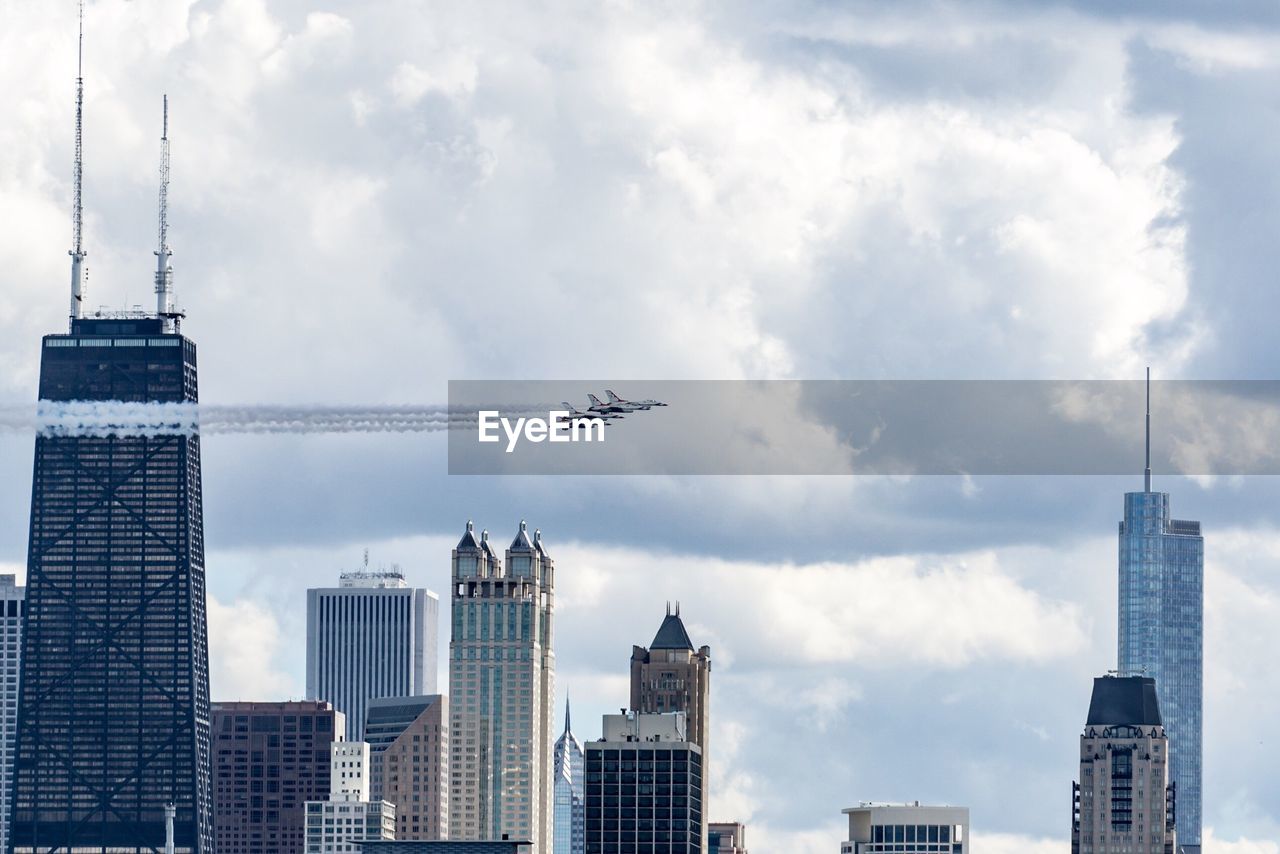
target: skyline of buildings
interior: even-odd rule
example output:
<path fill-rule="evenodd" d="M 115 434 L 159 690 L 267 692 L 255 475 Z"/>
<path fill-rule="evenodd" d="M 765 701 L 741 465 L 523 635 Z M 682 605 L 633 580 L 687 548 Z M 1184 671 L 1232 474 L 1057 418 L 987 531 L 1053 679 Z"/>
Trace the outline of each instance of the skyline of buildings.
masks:
<path fill-rule="evenodd" d="M 1178 854 L 1175 816 L 1178 809 L 1176 785 L 1170 778 L 1171 744 L 1163 724 L 1155 681 L 1149 677 L 1106 676 L 1095 679 L 1084 731 L 1080 739 L 1080 766 L 1078 780 L 1073 786 L 1072 854 L 1101 854 L 1118 851 L 1127 854 Z"/>
<path fill-rule="evenodd" d="M 365 569 L 341 574 L 337 588 L 309 588 L 307 594 L 306 698 L 328 700 L 347 717 L 346 741 L 360 740 L 365 724 L 365 711 L 369 699 L 390 696 L 430 695 L 437 693 L 438 595 L 426 588 L 410 588 L 398 566 L 388 570 L 368 571 L 366 554 Z"/>

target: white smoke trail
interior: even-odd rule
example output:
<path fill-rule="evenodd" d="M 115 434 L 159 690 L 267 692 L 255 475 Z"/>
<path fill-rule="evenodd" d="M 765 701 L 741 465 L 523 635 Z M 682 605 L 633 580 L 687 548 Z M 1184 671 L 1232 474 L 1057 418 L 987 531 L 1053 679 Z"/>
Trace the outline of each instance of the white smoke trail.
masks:
<path fill-rule="evenodd" d="M 65 402 L 41 401 L 36 408 L 0 407 L 0 433 L 31 433 L 59 437 L 137 436 L 290 433 L 382 433 L 433 432 L 474 427 L 477 422 L 476 409 L 458 410 L 442 405 L 367 406 L 277 405 L 249 405 L 237 406 L 184 403 L 144 403 L 83 401 Z M 492 405 L 506 415 L 546 413 L 548 408 Z"/>

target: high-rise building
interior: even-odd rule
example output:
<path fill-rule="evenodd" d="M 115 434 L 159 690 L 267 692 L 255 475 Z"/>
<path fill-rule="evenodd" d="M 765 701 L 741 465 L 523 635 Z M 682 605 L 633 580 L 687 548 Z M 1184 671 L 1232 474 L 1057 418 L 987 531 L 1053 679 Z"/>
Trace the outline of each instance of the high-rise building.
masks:
<path fill-rule="evenodd" d="M 881 852 L 896 852 L 900 854 L 964 854 L 969 834 L 969 809 L 964 807 L 928 806 L 915 802 L 911 804 L 899 805 L 865 803 L 842 811 L 849 817 L 849 839 L 841 844 L 841 854 L 877 854 Z"/>
<path fill-rule="evenodd" d="M 329 701 L 347 716 L 346 740 L 360 740 L 368 700 L 380 697 L 432 694 L 436 693 L 438 608 L 438 595 L 426 589 L 409 587 L 402 572 L 394 568 L 389 571 L 361 571 L 342 573 L 337 588 L 320 588 L 307 590 L 307 697 Z"/>
<path fill-rule="evenodd" d="M 440 840 L 448 837 L 449 755 L 448 720 L 448 699 L 440 695 L 417 697 L 383 698 L 370 701 L 365 726 L 365 738 L 371 749 L 371 800 L 387 800 L 395 806 L 396 838 L 400 840 Z"/>
<path fill-rule="evenodd" d="M 199 436 L 187 433 L 148 435 L 85 435 L 44 433 L 36 437 L 27 579 L 27 612 L 19 706 L 12 837 L 17 851 L 77 850 L 150 851 L 165 846 L 165 804 L 176 804 L 175 841 L 178 851 L 205 852 L 212 848 L 207 641 Z M 39 396 L 42 402 L 67 402 L 194 403 L 197 399 L 196 344 L 176 331 L 172 317 L 128 313 L 120 318 L 72 318 L 70 334 L 51 334 L 43 339 Z"/>
<path fill-rule="evenodd" d="M 738 823 L 730 823 L 708 822 L 709 841 L 708 854 L 749 854 L 745 837 L 746 831 L 745 825 Z"/>
<path fill-rule="evenodd" d="M 233 702 L 213 704 L 214 819 L 216 854 L 306 854 L 305 803 L 328 797 L 331 783 L 331 744 L 342 737 L 345 726 L 342 714 L 324 701 L 287 702 Z"/>
<path fill-rule="evenodd" d="M 24 588 L 16 584 L 16 575 L 3 573 L 0 577 L 0 852 L 8 851 L 10 813 L 12 806 L 13 772 L 21 657 L 20 652 L 22 621 L 24 602 Z"/>
<path fill-rule="evenodd" d="M 702 815 L 704 776 L 700 747 L 688 738 L 684 712 L 649 714 L 633 713 L 603 716 L 603 739 L 585 744 L 585 822 L 587 854 L 703 854 L 704 819 Z"/>
<path fill-rule="evenodd" d="M 530 539 L 524 521 L 506 553 L 505 567 L 489 542 L 487 530 L 477 537 L 471 521 L 452 555 L 452 612 L 450 654 L 450 838 L 466 840 L 532 839 L 536 854 L 549 854 L 552 834 L 552 704 L 554 700 L 554 653 L 553 649 L 554 565 L 537 530 Z"/>
<path fill-rule="evenodd" d="M 309 854 L 341 854 L 359 851 L 364 841 L 395 839 L 395 810 L 393 805 L 383 800 L 370 800 L 369 763 L 370 752 L 368 743 L 357 741 L 334 741 L 331 745 L 330 791 L 328 801 L 310 801 L 306 803 L 306 849 Z"/>
<path fill-rule="evenodd" d="M 680 711 L 686 715 L 689 740 L 700 746 L 703 774 L 709 773 L 709 722 L 711 649 L 705 645 L 696 650 L 682 621 L 678 602 L 673 611 L 669 604 L 666 615 L 649 648 L 633 646 L 631 661 L 631 709 L 640 713 L 659 714 Z M 709 843 L 704 803 L 702 841 L 704 849 Z"/>
<path fill-rule="evenodd" d="M 1203 593 L 1204 542 L 1199 521 L 1172 520 L 1168 493 L 1151 492 L 1150 449 L 1150 411 L 1148 394 L 1147 433 L 1147 464 L 1143 491 L 1125 494 L 1124 518 L 1119 527 L 1119 611 L 1118 670 L 1121 675 L 1154 677 L 1165 727 L 1170 743 L 1171 774 L 1178 792 L 1178 838 L 1184 852 L 1198 854 L 1201 838 L 1204 598 Z"/>
<path fill-rule="evenodd" d="M 553 798 L 554 802 L 553 843 L 554 854 L 585 854 L 585 807 L 583 798 L 584 784 L 584 747 L 572 731 L 569 705 L 566 700 L 564 731 L 554 745 L 553 754 Z"/>
<path fill-rule="evenodd" d="M 1130 854 L 1176 854 L 1175 814 L 1181 806 L 1175 801 L 1175 785 L 1170 783 L 1169 764 L 1172 746 L 1163 727 L 1156 682 L 1148 677 L 1107 677 L 1095 679 L 1086 725 L 1081 737 L 1079 782 L 1073 785 L 1072 854 L 1102 854 L 1109 851 Z"/>

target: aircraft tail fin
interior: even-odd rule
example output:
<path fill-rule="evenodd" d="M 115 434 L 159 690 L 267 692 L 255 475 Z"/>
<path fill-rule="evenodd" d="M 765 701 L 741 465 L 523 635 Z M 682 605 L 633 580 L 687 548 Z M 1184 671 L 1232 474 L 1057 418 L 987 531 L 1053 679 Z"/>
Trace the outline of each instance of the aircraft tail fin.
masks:
<path fill-rule="evenodd" d="M 588 397 L 591 403 L 598 406 L 603 405 L 600 399 L 593 394 L 589 393 Z"/>
<path fill-rule="evenodd" d="M 571 404 L 567 402 L 562 401 L 560 405 L 565 410 L 571 413 L 576 411 L 576 407 Z"/>
<path fill-rule="evenodd" d="M 608 399 L 610 403 L 616 403 L 621 402 L 621 398 L 618 397 L 614 391 L 610 389 L 606 389 L 606 394 Z"/>

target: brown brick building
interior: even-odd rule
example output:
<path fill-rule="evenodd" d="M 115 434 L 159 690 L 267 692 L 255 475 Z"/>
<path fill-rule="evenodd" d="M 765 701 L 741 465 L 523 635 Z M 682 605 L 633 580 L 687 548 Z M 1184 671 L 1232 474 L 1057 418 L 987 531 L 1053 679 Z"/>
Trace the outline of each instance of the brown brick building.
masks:
<path fill-rule="evenodd" d="M 303 854 L 305 850 L 305 802 L 327 800 L 330 789 L 330 751 L 337 732 L 339 741 L 345 725 L 342 714 L 325 701 L 293 702 L 233 702 L 212 704 L 211 713 L 215 850 L 220 854 Z"/>

